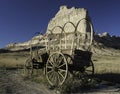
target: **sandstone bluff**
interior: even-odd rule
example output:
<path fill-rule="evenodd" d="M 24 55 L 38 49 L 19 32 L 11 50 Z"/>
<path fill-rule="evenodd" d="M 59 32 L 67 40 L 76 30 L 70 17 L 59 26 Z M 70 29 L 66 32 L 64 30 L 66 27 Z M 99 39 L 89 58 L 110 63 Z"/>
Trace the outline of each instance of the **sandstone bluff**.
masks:
<path fill-rule="evenodd" d="M 60 26 L 63 27 L 63 25 L 67 22 L 71 22 L 76 26 L 79 20 L 80 21 L 82 19 L 89 19 L 90 21 L 90 18 L 88 14 L 88 11 L 86 9 L 82 8 L 77 8 L 73 7 L 71 8 L 67 8 L 67 6 L 61 6 L 59 10 L 55 16 L 56 17 L 52 18 L 48 24 L 48 25 L 47 29 L 46 34 L 49 33 L 49 29 L 50 30 L 56 26 Z M 34 37 L 30 40 L 26 42 L 22 43 L 12 43 L 7 45 L 6 47 L 10 49 L 11 50 L 17 50 L 25 48 L 29 48 L 30 43 L 32 42 L 32 44 L 37 44 L 39 42 L 39 38 L 42 38 L 42 36 L 38 35 L 40 36 L 36 36 Z M 89 30 L 85 30 L 88 28 L 85 20 L 83 20 L 78 26 L 77 31 L 81 32 L 85 32 Z M 74 30 L 75 29 L 73 25 L 69 24 L 65 27 L 65 32 L 73 32 Z M 56 31 L 55 29 L 55 33 L 60 32 L 60 31 L 58 28 Z"/>
<path fill-rule="evenodd" d="M 69 8 L 66 6 L 61 6 L 59 10 L 56 14 L 55 17 L 52 18 L 48 24 L 48 26 L 45 34 L 49 34 L 50 33 L 49 31 L 53 29 L 55 26 L 59 26 L 64 27 L 65 32 L 73 32 L 75 28 L 74 28 L 80 20 L 85 18 L 86 19 L 90 21 L 91 23 L 91 19 L 89 15 L 87 10 L 84 8 L 74 8 L 76 7 Z M 114 53 L 109 53 L 111 52 L 107 50 L 107 47 L 110 48 L 108 47 L 120 49 L 120 37 L 112 36 L 111 36 L 106 32 L 102 34 L 94 34 L 94 42 L 92 51 L 95 53 L 105 54 L 107 53 L 112 54 Z M 35 45 L 39 43 L 40 41 L 38 40 L 44 37 L 40 35 L 36 36 L 35 36 L 30 40 L 26 42 L 22 43 L 12 43 L 7 45 L 6 48 L 6 49 L 13 50 L 21 50 L 30 48 L 30 44 Z M 77 31 L 80 32 L 84 33 L 85 32 L 89 32 L 90 29 L 87 24 L 85 20 L 83 20 L 77 27 Z M 56 33 L 61 32 L 59 28 L 56 28 L 54 33 Z M 68 22 L 72 22 L 73 24 L 74 25 L 70 24 L 67 24 L 65 28 L 64 26 L 66 22 L 67 23 Z M 67 39 L 69 39 L 73 36 L 68 36 Z M 41 43 L 45 42 L 43 41 L 45 40 L 41 41 Z M 116 54 L 116 51 L 115 52 Z"/>

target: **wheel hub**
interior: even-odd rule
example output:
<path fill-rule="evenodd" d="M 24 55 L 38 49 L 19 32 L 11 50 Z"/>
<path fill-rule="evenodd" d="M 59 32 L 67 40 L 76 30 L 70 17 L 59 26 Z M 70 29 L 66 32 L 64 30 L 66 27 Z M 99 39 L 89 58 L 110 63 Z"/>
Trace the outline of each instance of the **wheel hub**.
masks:
<path fill-rule="evenodd" d="M 56 72 L 58 72 L 58 67 L 55 67 L 52 69 Z"/>

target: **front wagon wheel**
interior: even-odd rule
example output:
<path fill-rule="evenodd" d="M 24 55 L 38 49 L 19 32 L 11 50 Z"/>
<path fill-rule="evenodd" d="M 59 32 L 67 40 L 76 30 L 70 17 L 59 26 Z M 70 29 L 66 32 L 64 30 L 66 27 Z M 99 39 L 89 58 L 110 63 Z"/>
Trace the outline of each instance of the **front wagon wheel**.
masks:
<path fill-rule="evenodd" d="M 65 81 L 67 77 L 68 69 L 68 65 L 65 57 L 62 53 L 58 52 L 54 52 L 56 53 L 51 54 L 48 59 L 46 66 L 46 77 L 50 85 L 54 86 L 58 86 L 62 85 Z"/>
<path fill-rule="evenodd" d="M 31 77 L 33 73 L 33 69 L 32 60 L 31 58 L 28 58 L 25 63 L 24 68 L 24 75 L 28 77 Z"/>

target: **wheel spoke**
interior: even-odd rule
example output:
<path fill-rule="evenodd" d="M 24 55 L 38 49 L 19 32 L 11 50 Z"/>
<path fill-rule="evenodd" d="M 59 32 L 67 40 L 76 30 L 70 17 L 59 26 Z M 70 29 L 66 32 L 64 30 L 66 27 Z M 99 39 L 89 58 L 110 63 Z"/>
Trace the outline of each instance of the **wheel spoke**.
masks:
<path fill-rule="evenodd" d="M 66 56 L 66 60 L 68 63 L 71 62 L 71 59 L 67 57 Z"/>
<path fill-rule="evenodd" d="M 92 70 L 86 70 L 84 71 L 92 72 Z"/>
<path fill-rule="evenodd" d="M 60 77 L 58 71 L 57 73 L 58 81 L 61 82 Z"/>
<path fill-rule="evenodd" d="M 54 56 L 53 54 L 53 58 L 54 62 L 57 62 L 57 55 L 55 54 Z"/>
<path fill-rule="evenodd" d="M 58 74 L 64 79 L 64 75 L 60 72 L 58 70 Z"/>
<path fill-rule="evenodd" d="M 58 62 L 60 60 L 61 56 L 59 53 L 56 57 L 57 57 L 56 62 Z"/>
<path fill-rule="evenodd" d="M 54 66 L 53 62 L 49 59 L 49 63 L 47 63 L 51 65 Z"/>
<path fill-rule="evenodd" d="M 72 57 L 67 54 L 64 54 L 67 62 L 69 64 L 73 64 Z"/>
<path fill-rule="evenodd" d="M 48 76 L 49 80 L 53 78 L 54 72 L 51 72 L 51 74 L 49 73 L 46 75 L 50 75 Z"/>
<path fill-rule="evenodd" d="M 58 70 L 61 72 L 66 72 L 66 70 L 60 69 Z"/>
<path fill-rule="evenodd" d="M 54 58 L 54 64 L 57 68 L 59 66 L 63 59 L 61 55 L 55 55 Z"/>
<path fill-rule="evenodd" d="M 67 63 L 72 64 L 72 60 L 71 60 Z"/>
<path fill-rule="evenodd" d="M 58 73 L 56 71 L 55 73 L 55 85 L 58 85 L 59 83 Z"/>
<path fill-rule="evenodd" d="M 46 73 L 49 74 L 53 72 L 53 70 L 51 70 Z"/>
<path fill-rule="evenodd" d="M 52 84 L 53 82 L 55 86 L 57 83 L 56 73 L 54 72 L 53 78 L 52 81 L 53 79 Z"/>
<path fill-rule="evenodd" d="M 60 68 L 65 65 L 66 65 L 64 62 L 63 64 L 58 67 Z"/>
<path fill-rule="evenodd" d="M 58 62 L 58 67 L 60 64 L 63 60 L 62 56 L 59 56 L 59 58 L 57 62 Z"/>
<path fill-rule="evenodd" d="M 52 69 L 54 67 L 50 66 L 47 66 L 47 68 Z"/>

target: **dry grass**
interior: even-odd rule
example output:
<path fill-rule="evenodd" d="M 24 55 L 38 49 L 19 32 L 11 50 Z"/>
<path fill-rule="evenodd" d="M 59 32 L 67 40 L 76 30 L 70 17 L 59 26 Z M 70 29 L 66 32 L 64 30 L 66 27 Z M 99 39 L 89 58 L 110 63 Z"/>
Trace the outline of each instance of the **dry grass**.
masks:
<path fill-rule="evenodd" d="M 8 68 L 13 67 L 11 68 L 15 67 L 18 67 L 19 65 L 23 65 L 25 61 L 27 58 L 27 57 L 26 53 L 23 53 L 18 52 L 14 53 L 0 53 L 0 67 L 6 67 Z"/>
<path fill-rule="evenodd" d="M 120 73 L 120 56 L 107 56 L 103 55 L 105 56 L 101 55 L 93 55 L 92 59 L 95 67 L 95 73 L 99 74 L 106 73 Z M 13 53 L 0 53 L 0 67 L 4 66 L 5 67 L 17 67 L 18 65 L 22 65 L 24 64 L 26 59 L 27 59 L 29 55 L 28 51 L 27 53 L 25 52 L 15 52 Z"/>
<path fill-rule="evenodd" d="M 120 56 L 104 56 L 96 55 L 98 56 L 93 56 L 93 61 L 95 68 L 95 73 L 99 74 L 108 73 L 120 73 Z"/>
<path fill-rule="evenodd" d="M 95 73 L 98 73 L 96 74 L 101 73 L 120 73 L 120 56 L 109 56 L 105 55 L 107 56 L 103 55 L 105 56 L 101 55 L 93 55 L 92 59 L 95 67 Z M 23 65 L 25 62 L 25 61 L 29 55 L 28 51 L 27 53 L 25 52 L 15 52 L 13 53 L 0 53 L 0 67 L 4 66 L 7 67 L 15 67 L 19 65 Z"/>
<path fill-rule="evenodd" d="M 99 79 L 108 81 L 114 83 L 120 83 L 120 79 L 119 81 L 120 77 L 120 56 L 106 56 L 96 55 L 98 56 L 93 56 L 93 60 L 95 69 L 95 77 L 99 78 Z"/>

